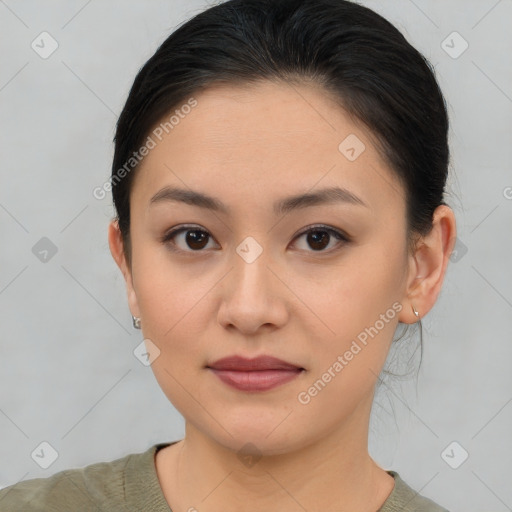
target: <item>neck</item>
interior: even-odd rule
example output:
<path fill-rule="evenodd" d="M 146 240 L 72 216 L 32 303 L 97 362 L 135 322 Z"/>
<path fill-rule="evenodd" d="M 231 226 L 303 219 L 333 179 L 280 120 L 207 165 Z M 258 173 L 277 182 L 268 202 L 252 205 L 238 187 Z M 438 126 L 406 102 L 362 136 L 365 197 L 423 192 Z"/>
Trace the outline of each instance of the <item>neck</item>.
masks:
<path fill-rule="evenodd" d="M 183 440 L 166 448 L 167 454 L 157 464 L 157 471 L 166 498 L 174 512 L 200 511 L 251 512 L 262 510 L 273 512 L 288 510 L 327 511 L 346 512 L 356 510 L 363 512 L 377 512 L 393 489 L 394 479 L 372 460 L 367 450 L 369 409 L 352 415 L 342 427 L 331 431 L 308 444 L 301 443 L 300 448 L 277 455 L 259 455 L 252 458 L 242 458 L 239 453 L 219 443 L 190 424 L 186 422 L 186 434 Z"/>

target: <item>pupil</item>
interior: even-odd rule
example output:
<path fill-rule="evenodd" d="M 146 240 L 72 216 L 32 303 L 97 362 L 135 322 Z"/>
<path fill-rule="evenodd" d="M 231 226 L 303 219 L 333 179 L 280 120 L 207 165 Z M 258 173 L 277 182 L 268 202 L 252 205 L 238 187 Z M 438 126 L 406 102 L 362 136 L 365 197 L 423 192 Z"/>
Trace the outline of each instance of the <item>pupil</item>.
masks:
<path fill-rule="evenodd" d="M 201 245 L 201 238 L 203 242 L 207 238 L 207 234 L 204 232 L 196 230 L 192 230 L 187 232 L 186 241 L 190 248 L 195 249 L 201 249 L 204 245 L 205 244 Z M 191 236 L 191 233 L 195 235 Z M 196 244 L 200 244 L 197 247 Z"/>
<path fill-rule="evenodd" d="M 323 231 L 317 231 L 309 233 L 308 238 L 308 242 L 313 249 L 317 249 L 319 250 L 323 248 L 327 245 L 328 245 L 328 240 L 329 236 L 327 232 Z M 327 244 L 323 244 L 322 241 L 326 241 L 327 239 Z M 318 237 L 317 235 L 318 233 L 322 234 Z"/>

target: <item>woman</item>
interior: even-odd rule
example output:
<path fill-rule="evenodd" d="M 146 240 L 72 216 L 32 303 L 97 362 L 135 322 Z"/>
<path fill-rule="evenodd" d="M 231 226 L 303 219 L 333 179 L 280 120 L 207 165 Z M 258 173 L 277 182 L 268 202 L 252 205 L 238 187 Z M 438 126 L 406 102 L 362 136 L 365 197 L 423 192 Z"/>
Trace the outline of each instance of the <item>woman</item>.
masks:
<path fill-rule="evenodd" d="M 371 10 L 346 0 L 229 0 L 199 14 L 172 33 L 138 73 L 117 125 L 111 181 L 103 190 L 112 190 L 117 216 L 109 225 L 109 248 L 126 281 L 127 296 L 135 327 L 143 330 L 147 358 L 164 393 L 185 418 L 185 439 L 151 446 L 146 452 L 18 483 L 0 491 L 1 510 L 32 510 L 257 511 L 445 511 L 409 487 L 395 471 L 382 469 L 368 454 L 368 427 L 374 392 L 398 323 L 414 324 L 429 312 L 439 295 L 456 235 L 455 215 L 443 200 L 449 159 L 447 108 L 430 65 L 391 24 Z"/>

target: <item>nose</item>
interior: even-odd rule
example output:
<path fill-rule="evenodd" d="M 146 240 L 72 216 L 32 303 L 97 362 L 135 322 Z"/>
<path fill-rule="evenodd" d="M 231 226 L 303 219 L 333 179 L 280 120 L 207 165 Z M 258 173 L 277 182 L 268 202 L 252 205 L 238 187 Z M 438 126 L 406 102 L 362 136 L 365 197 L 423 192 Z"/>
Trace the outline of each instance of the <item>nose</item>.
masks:
<path fill-rule="evenodd" d="M 233 266 L 230 272 L 222 282 L 221 289 L 222 298 L 218 313 L 218 322 L 225 328 L 235 328 L 245 335 L 255 334 L 262 329 L 268 329 L 273 330 L 284 325 L 288 319 L 287 296 L 291 293 L 283 283 L 283 278 L 279 276 L 279 272 L 272 268 L 273 264 L 268 260 L 265 250 L 255 258 L 246 258 L 243 252 L 234 252 L 232 260 Z"/>

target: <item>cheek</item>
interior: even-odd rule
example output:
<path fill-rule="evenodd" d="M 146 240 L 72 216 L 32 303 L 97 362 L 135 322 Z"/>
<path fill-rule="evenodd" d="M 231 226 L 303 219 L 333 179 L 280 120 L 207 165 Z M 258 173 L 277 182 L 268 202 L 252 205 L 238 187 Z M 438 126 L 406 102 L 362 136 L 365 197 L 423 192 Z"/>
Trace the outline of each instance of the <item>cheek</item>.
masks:
<path fill-rule="evenodd" d="M 308 328 L 313 333 L 313 323 L 317 322 L 316 332 L 320 335 L 316 338 L 315 346 L 323 348 L 314 353 L 311 360 L 316 366 L 317 372 L 322 372 L 336 361 L 337 357 L 346 353 L 350 361 L 344 374 L 351 375 L 351 380 L 372 377 L 368 372 L 380 373 L 398 322 L 398 316 L 401 309 L 401 283 L 404 264 L 400 250 L 385 250 L 375 245 L 371 249 L 358 251 L 357 256 L 346 258 L 342 264 L 319 270 L 315 275 L 315 281 L 297 278 L 297 284 L 302 279 L 301 298 L 311 311 L 316 313 Z"/>
<path fill-rule="evenodd" d="M 190 393 L 202 404 L 201 390 L 197 385 L 204 377 L 208 339 L 205 335 L 208 331 L 203 323 L 212 317 L 212 312 L 208 310 L 207 292 L 211 285 L 203 284 L 181 273 L 154 266 L 140 273 L 141 278 L 137 290 L 137 294 L 141 315 L 143 319 L 143 335 L 154 343 L 160 351 L 158 357 L 153 361 L 151 368 L 160 387 L 174 407 L 187 418 L 190 414 L 195 402 L 190 397 Z"/>
<path fill-rule="evenodd" d="M 162 339 L 172 335 L 173 331 L 177 329 L 183 321 L 187 322 L 187 315 L 193 314 L 194 308 L 206 293 L 212 277 L 201 271 L 197 264 L 182 263 L 158 242 L 148 239 L 141 240 L 134 251 L 133 265 L 134 285 L 140 310 L 146 326 L 151 328 L 152 333 Z"/>
<path fill-rule="evenodd" d="M 177 276 L 171 279 L 161 273 L 154 275 L 148 276 L 148 280 L 138 288 L 137 293 L 139 306 L 143 320 L 144 335 L 155 339 L 157 344 L 163 350 L 172 350 L 175 355 L 185 351 L 191 357 L 195 348 L 197 341 L 205 337 L 205 322 L 212 318 L 213 312 L 208 309 L 208 291 L 211 286 L 204 285 L 197 281 L 190 283 Z"/>
<path fill-rule="evenodd" d="M 149 245 L 139 252 L 134 262 L 135 286 L 139 308 L 143 321 L 142 325 L 144 337 L 149 339 L 160 349 L 160 355 L 152 365 L 158 380 L 163 379 L 166 383 L 165 387 L 175 387 L 176 383 L 169 374 L 173 376 L 180 382 L 190 382 L 207 362 L 208 347 L 215 340 L 208 340 L 207 334 L 213 330 L 208 327 L 215 319 L 215 312 L 210 298 L 215 285 L 220 279 L 218 270 L 199 270 L 200 265 L 182 264 L 171 261 L 171 257 L 162 250 L 151 248 Z"/>
<path fill-rule="evenodd" d="M 342 264 L 307 272 L 308 277 L 298 274 L 294 278 L 294 284 L 299 291 L 299 295 L 304 301 L 334 331 L 339 334 L 345 332 L 352 327 L 360 326 L 362 328 L 370 321 L 375 321 L 396 299 L 400 295 L 398 283 L 401 275 L 396 264 L 390 258 L 383 261 L 376 255 L 359 252 L 352 258 L 347 258 Z M 314 278 L 309 277 L 313 274 Z"/>

